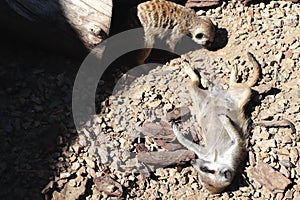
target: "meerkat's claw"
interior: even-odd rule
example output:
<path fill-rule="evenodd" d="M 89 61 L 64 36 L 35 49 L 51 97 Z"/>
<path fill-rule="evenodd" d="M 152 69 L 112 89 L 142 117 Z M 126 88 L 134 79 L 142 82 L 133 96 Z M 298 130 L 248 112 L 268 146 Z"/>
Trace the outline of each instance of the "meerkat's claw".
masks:
<path fill-rule="evenodd" d="M 232 66 L 231 74 L 230 75 L 229 86 L 230 88 L 237 84 L 238 74 L 238 69 L 237 65 L 233 65 L 235 66 Z"/>

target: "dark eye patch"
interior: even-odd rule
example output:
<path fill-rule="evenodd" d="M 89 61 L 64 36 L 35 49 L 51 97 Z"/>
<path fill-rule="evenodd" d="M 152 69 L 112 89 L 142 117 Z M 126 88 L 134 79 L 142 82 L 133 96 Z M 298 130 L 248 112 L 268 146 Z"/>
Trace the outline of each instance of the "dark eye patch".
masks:
<path fill-rule="evenodd" d="M 202 39 L 204 36 L 204 34 L 202 33 L 198 33 L 198 35 L 197 33 L 195 37 L 198 39 Z"/>
<path fill-rule="evenodd" d="M 214 174 L 215 172 L 215 170 L 211 170 L 209 169 L 205 166 L 201 166 L 200 169 L 202 171 L 206 173 L 209 173 Z"/>

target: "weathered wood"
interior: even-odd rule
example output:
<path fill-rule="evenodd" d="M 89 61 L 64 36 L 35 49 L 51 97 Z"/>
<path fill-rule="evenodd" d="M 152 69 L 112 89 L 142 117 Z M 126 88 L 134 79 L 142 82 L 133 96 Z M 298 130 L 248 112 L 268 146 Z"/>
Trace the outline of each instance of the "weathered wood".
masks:
<path fill-rule="evenodd" d="M 15 38 L 20 38 L 28 40 L 32 43 L 39 43 L 47 47 L 54 49 L 60 49 L 64 51 L 71 51 L 71 54 L 79 54 L 87 52 L 97 45 L 108 36 L 110 27 L 112 11 L 112 0 L 36 0 L 8 0 L 4 1 L 0 1 L 0 27 L 4 30 L 0 31 L 8 34 L 13 33 Z"/>
<path fill-rule="evenodd" d="M 185 162 L 189 161 L 195 158 L 195 154 L 191 151 L 182 149 L 181 150 L 171 151 L 150 152 L 141 152 L 137 154 L 137 157 L 139 161 L 147 164 L 151 164 L 159 166 L 165 166 L 177 164 L 181 164 Z"/>
<path fill-rule="evenodd" d="M 187 0 L 186 4 L 184 5 L 187 7 L 193 7 L 204 8 L 209 7 L 216 6 L 220 5 L 222 1 L 220 0 Z"/>

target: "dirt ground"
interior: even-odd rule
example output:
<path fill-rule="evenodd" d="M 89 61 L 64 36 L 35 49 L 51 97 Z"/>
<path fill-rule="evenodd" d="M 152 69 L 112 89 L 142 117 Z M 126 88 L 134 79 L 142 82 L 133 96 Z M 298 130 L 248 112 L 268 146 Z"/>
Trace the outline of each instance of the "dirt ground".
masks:
<path fill-rule="evenodd" d="M 252 73 L 252 65 L 247 58 L 247 52 L 252 52 L 262 67 L 262 75 L 257 85 L 253 87 L 254 93 L 248 113 L 252 122 L 248 139 L 249 152 L 233 184 L 221 194 L 211 195 L 200 183 L 197 173 L 188 160 L 169 164 L 140 162 L 147 158 L 143 152 L 178 152 L 185 149 L 178 146 L 170 130 L 167 113 L 175 108 L 192 106 L 188 90 L 188 78 L 181 68 L 182 57 L 172 60 L 164 65 L 156 66 L 146 75 L 134 76 L 134 69 L 117 80 L 117 75 L 100 82 L 97 92 L 96 99 L 98 113 L 77 132 L 72 119 L 72 90 L 74 78 L 81 63 L 72 59 L 58 56 L 16 44 L 1 45 L 0 75 L 1 85 L 0 174 L 0 199 L 7 199 L 300 199 L 300 163 L 299 159 L 300 133 L 300 43 L 299 4 L 282 1 L 274 1 L 246 6 L 234 0 L 216 8 L 198 12 L 199 15 L 208 15 L 219 28 L 219 36 L 226 40 L 226 45 L 219 50 L 211 51 L 200 49 L 184 55 L 199 72 L 202 77 L 217 85 L 227 87 L 231 68 L 237 65 L 239 70 L 239 81 L 245 81 Z M 180 127 L 187 132 L 197 132 L 197 126 L 188 110 L 180 123 Z M 153 137 L 153 132 L 167 133 L 165 137 L 157 138 Z M 148 132 L 145 128 L 146 123 L 150 124 Z"/>

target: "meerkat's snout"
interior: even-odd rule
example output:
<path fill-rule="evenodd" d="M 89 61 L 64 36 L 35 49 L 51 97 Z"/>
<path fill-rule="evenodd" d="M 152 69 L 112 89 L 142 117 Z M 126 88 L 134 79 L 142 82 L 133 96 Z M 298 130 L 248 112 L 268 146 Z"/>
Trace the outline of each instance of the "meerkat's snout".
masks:
<path fill-rule="evenodd" d="M 231 181 L 233 178 L 233 171 L 229 169 L 225 169 L 227 168 L 223 169 L 221 172 L 222 176 L 224 176 L 225 179 Z"/>
<path fill-rule="evenodd" d="M 228 166 L 220 166 L 220 164 L 207 161 L 203 162 L 198 160 L 197 162 L 198 166 L 195 166 L 195 162 L 193 165 L 198 171 L 201 178 L 201 181 L 204 186 L 212 193 L 217 193 L 221 192 L 231 183 L 234 178 L 235 174 L 234 170 L 232 169 Z M 202 164 L 205 163 L 207 164 Z"/>

